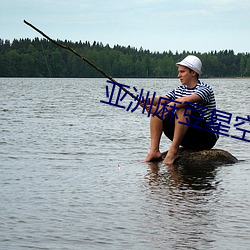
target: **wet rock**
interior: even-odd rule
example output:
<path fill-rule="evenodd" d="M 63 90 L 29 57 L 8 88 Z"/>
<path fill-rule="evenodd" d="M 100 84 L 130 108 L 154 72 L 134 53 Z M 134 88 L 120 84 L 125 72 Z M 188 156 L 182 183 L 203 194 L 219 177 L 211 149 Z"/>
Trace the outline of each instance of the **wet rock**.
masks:
<path fill-rule="evenodd" d="M 233 156 L 233 155 L 226 151 L 221 149 L 214 149 L 198 151 L 193 150 L 189 150 L 182 148 L 181 148 L 179 152 L 179 157 L 174 163 L 174 164 L 179 165 L 213 165 L 232 164 L 238 162 L 237 158 Z M 162 156 L 163 160 L 167 153 L 168 152 L 164 152 Z"/>

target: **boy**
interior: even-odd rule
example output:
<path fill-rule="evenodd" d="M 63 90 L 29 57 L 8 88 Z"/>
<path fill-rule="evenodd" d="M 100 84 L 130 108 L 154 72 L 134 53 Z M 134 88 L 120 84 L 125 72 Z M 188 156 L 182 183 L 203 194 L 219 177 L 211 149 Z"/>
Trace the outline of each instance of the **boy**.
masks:
<path fill-rule="evenodd" d="M 149 162 L 161 158 L 161 152 L 159 151 L 159 147 L 162 131 L 172 142 L 172 143 L 163 162 L 165 164 L 173 164 L 178 157 L 179 147 L 180 145 L 187 149 L 200 150 L 209 149 L 213 147 L 218 139 L 218 135 L 208 125 L 216 121 L 216 117 L 213 116 L 213 110 L 216 110 L 216 103 L 213 91 L 209 85 L 205 84 L 198 79 L 201 74 L 202 63 L 199 58 L 190 54 L 180 62 L 175 64 L 178 68 L 178 77 L 182 85 L 167 93 L 166 96 L 155 98 L 153 105 L 150 109 L 150 105 L 146 105 L 146 110 L 152 114 L 156 112 L 158 115 L 151 116 L 150 123 L 150 129 L 151 143 L 150 150 L 144 161 Z M 158 109 L 161 105 L 167 107 L 167 109 L 157 112 Z"/>

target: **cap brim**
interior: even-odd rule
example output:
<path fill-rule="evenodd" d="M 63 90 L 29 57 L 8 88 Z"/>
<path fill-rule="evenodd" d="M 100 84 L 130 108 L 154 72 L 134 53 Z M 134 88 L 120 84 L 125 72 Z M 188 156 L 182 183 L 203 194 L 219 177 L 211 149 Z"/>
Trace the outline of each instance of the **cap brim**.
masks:
<path fill-rule="evenodd" d="M 185 62 L 179 62 L 175 64 L 177 65 L 175 66 L 183 66 L 188 68 L 194 71 L 198 74 L 201 75 L 202 73 L 203 72 L 197 69 L 198 68 L 192 67 L 194 66 Z"/>

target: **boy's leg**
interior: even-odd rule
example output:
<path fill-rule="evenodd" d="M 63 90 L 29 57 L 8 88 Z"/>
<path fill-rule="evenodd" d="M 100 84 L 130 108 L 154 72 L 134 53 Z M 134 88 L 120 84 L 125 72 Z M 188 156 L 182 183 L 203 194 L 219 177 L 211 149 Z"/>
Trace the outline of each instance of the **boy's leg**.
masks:
<path fill-rule="evenodd" d="M 180 122 L 186 122 L 186 120 L 187 116 L 184 116 L 185 108 L 180 108 L 176 113 L 178 118 L 175 118 L 175 126 L 173 138 L 172 143 L 165 158 L 163 162 L 165 164 L 173 164 L 174 162 L 178 157 L 179 147 L 181 143 L 183 138 L 187 132 L 189 127 L 186 125 L 178 123 Z"/>
<path fill-rule="evenodd" d="M 150 150 L 144 161 L 147 162 L 149 162 L 161 158 L 161 154 L 159 148 L 160 141 L 163 129 L 163 124 L 161 119 L 160 119 L 156 116 L 151 116 L 150 121 Z"/>

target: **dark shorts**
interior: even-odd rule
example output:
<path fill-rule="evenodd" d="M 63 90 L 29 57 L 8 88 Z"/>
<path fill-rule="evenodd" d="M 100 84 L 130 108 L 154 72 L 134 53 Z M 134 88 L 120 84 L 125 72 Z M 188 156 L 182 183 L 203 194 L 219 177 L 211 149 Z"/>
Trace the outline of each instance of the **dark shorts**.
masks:
<path fill-rule="evenodd" d="M 197 150 L 201 150 L 210 149 L 214 146 L 218 138 L 218 135 L 213 132 L 207 131 L 204 129 L 208 128 L 207 124 L 204 120 L 200 120 L 194 117 L 199 117 L 199 112 L 194 111 L 192 110 L 190 115 L 189 122 L 190 126 L 188 125 L 182 125 L 184 126 L 188 126 L 188 130 L 182 140 L 181 145 L 182 146 L 187 149 Z M 163 131 L 166 136 L 172 141 L 173 139 L 175 124 L 175 118 L 171 119 L 170 115 L 163 120 Z M 192 127 L 192 125 L 199 127 L 199 128 Z"/>

